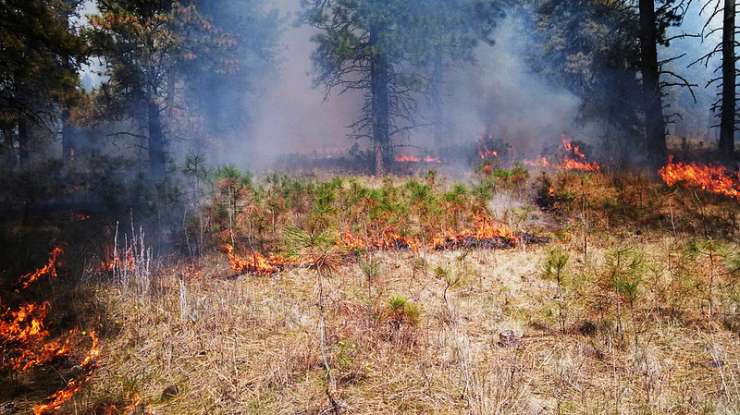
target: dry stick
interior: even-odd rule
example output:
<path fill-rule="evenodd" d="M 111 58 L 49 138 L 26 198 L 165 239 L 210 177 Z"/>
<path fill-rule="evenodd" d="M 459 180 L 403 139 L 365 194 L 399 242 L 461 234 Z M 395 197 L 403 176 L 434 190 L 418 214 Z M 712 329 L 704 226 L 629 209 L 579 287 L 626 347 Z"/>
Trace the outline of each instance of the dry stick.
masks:
<path fill-rule="evenodd" d="M 583 244 L 584 262 L 587 262 L 588 250 L 587 227 L 586 209 L 586 205 L 584 185 L 584 181 L 583 176 L 580 176 L 581 188 L 581 218 L 582 226 Z"/>
<path fill-rule="evenodd" d="M 325 392 L 331 404 L 335 415 L 339 415 L 342 413 L 342 409 L 338 402 L 334 399 L 332 391 L 336 388 L 336 384 L 332 374 L 332 372 L 326 352 L 325 335 L 325 311 L 323 299 L 323 276 L 320 263 L 317 263 L 316 270 L 318 276 L 319 292 L 318 306 L 319 310 L 319 330 L 320 352 L 325 369 L 326 377 L 326 387 Z"/>

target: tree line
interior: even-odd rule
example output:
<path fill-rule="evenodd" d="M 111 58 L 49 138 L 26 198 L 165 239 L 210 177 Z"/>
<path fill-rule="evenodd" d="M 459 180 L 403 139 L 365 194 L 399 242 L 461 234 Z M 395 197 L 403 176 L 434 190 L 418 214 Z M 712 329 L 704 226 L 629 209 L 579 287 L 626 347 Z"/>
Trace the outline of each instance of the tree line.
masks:
<path fill-rule="evenodd" d="M 710 0 L 700 5 L 707 24 L 701 33 L 670 36 L 689 12 L 690 0 L 304 0 L 300 21 L 315 28 L 313 59 L 316 86 L 334 93 L 359 92 L 365 100 L 360 116 L 350 125 L 350 137 L 367 139 L 373 146 L 376 172 L 381 175 L 392 161 L 397 139 L 418 126 L 418 103 L 421 98 L 430 101 L 432 130 L 438 139 L 446 134 L 447 101 L 442 91 L 453 68 L 475 63 L 475 51 L 481 47 L 495 47 L 497 26 L 507 15 L 526 14 L 535 28 L 526 58 L 533 71 L 566 87 L 581 99 L 580 117 L 583 122 L 597 121 L 613 130 L 606 145 L 641 150 L 655 167 L 667 160 L 667 124 L 674 122 L 665 100 L 673 88 L 716 87 L 719 95 L 711 108 L 717 116 L 720 135 L 718 156 L 730 161 L 735 158 L 736 86 L 735 0 Z M 262 72 L 274 69 L 282 20 L 262 0 L 96 0 L 94 14 L 87 19 L 82 11 L 91 2 L 82 0 L 0 0 L 0 126 L 5 164 L 12 167 L 29 162 L 29 130 L 42 126 L 61 134 L 63 159 L 72 160 L 79 151 L 74 128 L 101 122 L 119 122 L 129 127 L 112 133 L 139 137 L 144 144 L 150 177 L 159 180 L 166 176 L 168 156 L 175 135 L 173 126 L 194 119 L 212 136 L 242 133 L 249 126 L 249 104 L 243 92 L 258 86 Z M 706 85 L 696 85 L 668 66 L 681 56 L 661 57 L 658 51 L 680 37 L 710 38 L 719 31 L 722 39 L 694 64 L 715 65 L 719 59 L 718 76 Z M 95 89 L 82 89 L 81 78 L 96 61 L 102 81 Z M 708 24 L 721 18 L 719 27 Z"/>

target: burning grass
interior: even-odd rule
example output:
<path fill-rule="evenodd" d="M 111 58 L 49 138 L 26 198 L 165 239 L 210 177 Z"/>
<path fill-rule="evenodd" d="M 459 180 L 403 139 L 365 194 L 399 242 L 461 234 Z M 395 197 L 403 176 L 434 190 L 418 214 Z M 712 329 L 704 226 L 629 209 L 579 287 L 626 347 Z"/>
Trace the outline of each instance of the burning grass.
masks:
<path fill-rule="evenodd" d="M 383 251 L 372 254 L 378 272 L 367 273 L 361 264 L 342 265 L 325 280 L 327 352 L 337 388 L 333 389 L 338 404 L 350 413 L 438 412 L 463 413 L 524 413 L 566 410 L 576 413 L 631 412 L 650 409 L 653 413 L 692 413 L 708 407 L 720 414 L 737 410 L 738 349 L 735 335 L 722 322 L 731 310 L 732 280 L 723 264 L 716 262 L 715 311 L 710 313 L 702 290 L 681 293 L 674 288 L 682 279 L 675 259 L 682 251 L 671 237 L 647 243 L 632 239 L 630 244 L 643 252 L 656 273 L 643 275 L 631 305 L 624 297 L 599 295 L 610 284 L 609 248 L 596 247 L 586 262 L 576 246 L 560 245 L 572 257 L 565 267 L 563 297 L 568 311 L 562 328 L 554 296 L 556 282 L 540 276 L 549 247 L 501 251 L 473 250 L 466 254 L 444 251 Z M 324 368 L 319 351 L 319 312 L 316 306 L 317 277 L 308 269 L 292 269 L 268 279 L 246 278 L 226 282 L 216 277 L 228 266 L 220 257 L 208 257 L 197 267 L 171 269 L 162 276 L 163 294 L 145 299 L 121 298 L 110 303 L 117 316 L 127 316 L 90 394 L 97 396 L 137 394 L 156 413 L 230 413 L 245 410 L 255 413 L 332 412 L 324 390 Z M 696 257 L 697 285 L 709 284 L 709 257 Z M 161 400 L 162 391 L 173 384 L 180 392 L 171 399 Z"/>
<path fill-rule="evenodd" d="M 674 186 L 681 184 L 687 187 L 691 187 L 701 189 L 702 191 L 740 200 L 740 170 L 733 175 L 725 167 L 717 165 L 704 165 L 697 163 L 690 163 L 674 162 L 671 157 L 668 162 L 659 172 L 660 178 L 669 186 Z"/>
<path fill-rule="evenodd" d="M 72 330 L 54 339 L 49 339 L 50 333 L 46 322 L 51 306 L 48 301 L 33 303 L 23 303 L 14 308 L 8 308 L 0 314 L 0 348 L 2 359 L 2 370 L 18 373 L 26 372 L 35 367 L 52 363 L 75 353 L 76 345 L 74 340 L 79 334 L 77 330 Z M 33 414 L 40 415 L 55 412 L 75 395 L 89 379 L 96 365 L 96 359 L 100 353 L 96 333 L 92 331 L 88 334 L 92 340 L 92 345 L 77 367 L 77 376 L 70 379 L 65 386 L 51 395 L 46 403 L 33 406 Z M 32 273 L 22 276 L 18 284 L 21 290 L 25 290 L 45 276 L 54 278 L 58 276 L 57 263 L 63 251 L 61 247 L 54 247 L 51 252 L 47 264 Z"/>
<path fill-rule="evenodd" d="M 79 372 L 35 410 L 52 412 L 74 407 L 83 413 L 331 413 L 340 407 L 345 413 L 635 413 L 736 413 L 740 408 L 740 350 L 737 345 L 740 256 L 736 240 L 737 200 L 723 197 L 701 198 L 636 174 L 609 174 L 598 171 L 547 170 L 533 178 L 521 167 L 480 172 L 466 184 L 448 182 L 432 173 L 423 177 L 384 179 L 347 177 L 325 180 L 272 176 L 257 180 L 234 170 L 221 171 L 210 198 L 185 226 L 187 244 L 198 243 L 204 255 L 192 261 L 177 260 L 152 269 L 143 235 L 115 238 L 111 249 L 102 254 L 113 267 L 90 266 L 92 278 L 85 283 L 95 291 L 107 316 L 89 337 L 75 331 L 56 337 L 68 356 L 80 355 Z M 6 314 L 3 323 L 18 322 L 13 339 L 42 336 L 55 309 L 41 301 L 19 314 Z M 104 365 L 95 364 L 101 352 L 96 333 L 106 330 Z M 27 370 L 56 365 L 54 357 Z M 118 239 L 137 243 L 119 250 Z"/>
<path fill-rule="evenodd" d="M 430 174 L 422 181 L 411 179 L 400 181 L 385 180 L 378 185 L 367 185 L 354 178 L 337 178 L 327 182 L 302 180 L 276 176 L 267 178 L 264 183 L 255 183 L 234 173 L 218 182 L 218 189 L 205 213 L 206 220 L 213 225 L 213 243 L 226 253 L 233 270 L 263 275 L 273 274 L 286 268 L 305 266 L 306 260 L 294 257 L 286 248 L 286 237 L 295 229 L 310 235 L 324 234 L 331 245 L 344 257 L 352 257 L 363 252 L 381 250 L 420 250 L 495 249 L 513 248 L 523 244 L 543 242 L 547 239 L 535 236 L 528 230 L 516 230 L 494 216 L 487 203 L 499 182 L 508 183 L 509 176 L 498 174 L 483 178 L 480 183 L 473 185 L 438 183 L 435 175 Z"/>

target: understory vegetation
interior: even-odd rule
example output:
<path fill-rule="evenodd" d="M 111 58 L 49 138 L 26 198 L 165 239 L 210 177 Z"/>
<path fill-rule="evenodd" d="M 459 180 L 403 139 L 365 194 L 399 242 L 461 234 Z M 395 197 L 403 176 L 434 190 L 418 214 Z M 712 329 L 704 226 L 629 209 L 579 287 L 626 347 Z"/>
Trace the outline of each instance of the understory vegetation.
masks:
<path fill-rule="evenodd" d="M 68 315 L 99 333 L 102 345 L 98 366 L 87 385 L 64 407 L 84 413 L 566 413 L 736 413 L 740 408 L 740 253 L 736 240 L 739 208 L 735 201 L 688 188 L 671 188 L 638 174 L 554 171 L 526 173 L 527 180 L 509 181 L 510 174 L 481 171 L 457 184 L 432 172 L 412 178 L 304 178 L 276 175 L 256 178 L 232 168 L 224 168 L 202 177 L 201 197 L 183 218 L 180 253 L 151 257 L 151 239 L 128 218 L 85 243 L 66 246 L 60 279 L 81 281 L 74 288 L 47 281 L 56 318 Z M 44 398 L 45 388 L 34 381 L 42 368 L 5 378 L 10 386 L 0 397 L 22 408 Z M 283 265 L 263 273 L 237 267 L 223 249 L 225 243 L 246 260 L 260 254 L 271 265 L 280 257 Z M 503 245 L 473 245 L 483 216 L 513 242 Z M 90 232 L 94 217 L 52 231 L 77 236 Z M 461 234 L 473 238 L 457 245 L 433 245 L 433 236 Z M 76 306 L 68 311 L 64 300 L 74 293 Z"/>

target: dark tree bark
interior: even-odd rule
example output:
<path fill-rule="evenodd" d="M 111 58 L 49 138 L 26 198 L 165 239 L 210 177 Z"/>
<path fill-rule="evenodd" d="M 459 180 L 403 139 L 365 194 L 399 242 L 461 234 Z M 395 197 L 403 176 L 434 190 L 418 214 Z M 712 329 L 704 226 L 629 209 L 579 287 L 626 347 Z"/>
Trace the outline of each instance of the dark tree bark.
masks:
<path fill-rule="evenodd" d="M 380 32 L 379 28 L 371 28 L 370 35 L 370 46 L 375 48 L 374 54 L 371 59 L 370 79 L 371 85 L 371 97 L 372 137 L 375 145 L 376 159 L 375 171 L 378 176 L 383 175 L 385 171 L 385 164 L 391 161 L 392 153 L 390 138 L 390 104 L 389 81 L 389 65 L 387 59 L 382 50 L 376 47 L 378 43 L 378 37 Z"/>
<path fill-rule="evenodd" d="M 16 164 L 16 160 L 14 144 L 14 128 L 9 125 L 4 125 L 2 128 L 4 151 L 5 153 L 4 162 L 8 168 L 14 168 Z"/>
<path fill-rule="evenodd" d="M 722 158 L 734 159 L 735 123 L 736 99 L 736 84 L 735 27 L 736 0 L 724 0 L 724 7 L 723 33 L 722 48 L 722 76 L 723 82 L 719 150 Z"/>
<path fill-rule="evenodd" d="M 70 115 L 69 110 L 62 110 L 62 141 L 63 161 L 66 162 L 74 160 L 77 156 L 79 151 L 77 143 L 76 130 L 70 121 Z"/>
<path fill-rule="evenodd" d="M 149 98 L 147 107 L 148 113 L 148 151 L 151 177 L 156 180 L 164 178 L 165 173 L 165 159 L 164 142 L 159 105 L 155 102 L 153 98 Z"/>
<path fill-rule="evenodd" d="M 27 166 L 30 156 L 29 148 L 30 142 L 30 128 L 31 122 L 24 116 L 20 116 L 18 123 L 18 161 L 20 166 L 23 167 Z"/>
<path fill-rule="evenodd" d="M 645 110 L 646 144 L 649 159 L 653 165 L 658 166 L 665 162 L 667 156 L 666 133 L 666 125 L 663 112 L 661 91 L 659 81 L 660 71 L 657 54 L 657 37 L 656 16 L 654 0 L 640 0 L 639 4 L 640 18 L 640 34 L 642 78 Z"/>

